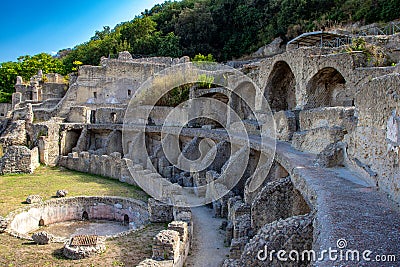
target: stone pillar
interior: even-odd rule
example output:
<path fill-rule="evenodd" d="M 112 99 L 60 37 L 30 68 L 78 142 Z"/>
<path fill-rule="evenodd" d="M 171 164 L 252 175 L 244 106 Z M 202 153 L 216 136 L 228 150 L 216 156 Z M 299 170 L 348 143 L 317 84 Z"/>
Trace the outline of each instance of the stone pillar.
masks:
<path fill-rule="evenodd" d="M 35 84 L 32 88 L 32 101 L 36 101 L 36 103 L 39 99 L 39 90 L 37 86 Z"/>
<path fill-rule="evenodd" d="M 49 164 L 48 155 L 48 150 L 49 146 L 45 136 L 40 136 L 38 142 L 39 156 L 39 160 L 41 164 L 47 165 Z"/>
<path fill-rule="evenodd" d="M 15 92 L 17 93 L 13 93 L 12 96 L 12 109 L 15 109 L 16 105 L 20 104 L 22 101 L 22 94 L 19 92 Z"/>

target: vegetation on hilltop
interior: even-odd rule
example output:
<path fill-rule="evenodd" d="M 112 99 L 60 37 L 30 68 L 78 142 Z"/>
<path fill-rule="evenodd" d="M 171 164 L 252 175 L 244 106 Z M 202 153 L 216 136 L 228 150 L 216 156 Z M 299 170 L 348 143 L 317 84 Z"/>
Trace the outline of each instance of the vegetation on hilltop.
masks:
<path fill-rule="evenodd" d="M 107 26 L 100 31 L 96 31 L 95 35 L 88 41 L 73 48 L 59 51 L 59 57 L 48 64 L 57 64 L 57 68 L 49 68 L 48 71 L 55 71 L 65 74 L 75 69 L 74 62 L 80 61 L 84 64 L 98 65 L 102 56 L 114 57 L 121 51 L 128 51 L 135 56 L 165 56 L 178 57 L 185 55 L 192 57 L 199 53 L 204 54 L 211 54 L 219 61 L 227 60 L 245 55 L 268 43 L 279 36 L 286 41 L 302 33 L 336 25 L 342 23 L 361 22 L 362 24 L 389 21 L 399 18 L 400 10 L 400 0 L 223 0 L 184 0 L 180 1 L 167 1 L 143 12 L 131 21 L 120 23 L 112 29 Z M 2 63 L 0 67 L 0 91 L 8 94 L 12 92 L 15 79 L 17 75 L 22 75 L 26 80 L 31 74 L 32 66 L 36 67 L 35 72 L 39 69 L 39 65 L 30 65 L 26 66 L 20 62 L 34 58 L 21 57 L 18 62 Z M 40 65 L 44 72 L 47 73 L 46 66 Z"/>

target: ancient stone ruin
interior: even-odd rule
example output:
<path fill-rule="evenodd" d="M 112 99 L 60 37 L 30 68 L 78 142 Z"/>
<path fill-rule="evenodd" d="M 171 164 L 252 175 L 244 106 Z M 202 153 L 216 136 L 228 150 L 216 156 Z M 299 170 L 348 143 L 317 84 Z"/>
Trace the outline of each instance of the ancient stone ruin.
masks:
<path fill-rule="evenodd" d="M 4 154 L 0 161 L 0 173 L 32 173 L 39 163 L 112 178 L 128 184 L 139 185 L 146 191 L 158 191 L 148 203 L 148 217 L 151 222 L 168 222 L 168 229 L 159 233 L 154 239 L 152 259 L 145 260 L 138 266 L 182 266 L 188 257 L 194 224 L 192 211 L 184 205 L 190 199 L 202 198 L 212 206 L 214 216 L 225 219 L 225 240 L 229 250 L 229 259 L 225 259 L 224 266 L 278 266 L 277 257 L 268 263 L 257 258 L 265 246 L 272 250 L 321 251 L 330 247 L 336 248 L 338 239 L 347 238 L 350 248 L 362 251 L 368 249 L 378 253 L 398 253 L 400 212 L 396 204 L 400 204 L 399 154 L 400 138 L 400 66 L 371 67 L 362 53 L 350 53 L 335 49 L 307 47 L 272 52 L 267 46 L 256 53 L 264 58 L 243 64 L 235 62 L 236 71 L 246 75 L 249 80 L 237 80 L 233 70 L 226 69 L 220 77 L 224 81 L 206 88 L 194 83 L 189 92 L 190 104 L 175 106 L 151 104 L 160 88 L 161 74 L 187 66 L 189 59 L 155 58 L 133 59 L 128 52 L 121 53 L 118 59 L 102 58 L 100 66 L 82 66 L 67 86 L 59 74 L 38 74 L 26 85 L 19 77 L 11 105 L 2 119 L 0 143 Z M 129 110 L 129 105 L 147 84 L 152 84 L 148 97 L 144 96 L 134 110 Z M 23 226 L 9 218 L 9 228 L 24 233 Z M 64 251 L 69 256 L 78 247 L 72 238 Z M 315 263 L 316 259 L 305 259 L 290 266 L 307 266 Z M 212 99 L 218 103 L 199 107 L 196 100 Z M 240 125 L 244 127 L 248 143 L 244 142 L 239 133 L 234 139 Z M 322 266 L 335 265 L 326 258 L 317 262 Z M 188 169 L 183 168 L 187 159 L 197 162 Z M 229 184 L 229 177 L 238 177 L 237 184 Z M 181 124 L 194 114 L 204 115 Z M 174 143 L 181 151 L 167 148 Z M 220 121 L 208 117 L 218 113 Z M 46 209 L 48 204 L 38 203 L 40 209 Z M 127 122 L 134 126 L 123 132 Z M 241 162 L 247 162 L 243 169 L 239 166 Z M 169 126 L 171 131 L 165 132 L 164 126 Z M 398 41 L 399 35 L 389 37 Z"/>

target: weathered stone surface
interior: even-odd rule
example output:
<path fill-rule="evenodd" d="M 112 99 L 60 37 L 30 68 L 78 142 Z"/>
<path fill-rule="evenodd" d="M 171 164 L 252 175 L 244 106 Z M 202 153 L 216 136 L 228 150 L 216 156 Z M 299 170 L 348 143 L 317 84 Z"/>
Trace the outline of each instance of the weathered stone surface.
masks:
<path fill-rule="evenodd" d="M 3 147 L 17 146 L 21 146 L 25 145 L 27 140 L 26 138 L 27 134 L 26 129 L 26 121 L 24 120 L 13 120 L 12 122 L 10 121 L 4 132 L 2 134 L 0 138 L 0 142 Z"/>
<path fill-rule="evenodd" d="M 13 173 L 32 173 L 39 165 L 39 154 L 37 146 L 31 150 L 24 146 L 11 146 L 6 149 L 5 155 L 0 159 L 0 174 Z"/>
<path fill-rule="evenodd" d="M 311 249 L 313 237 L 313 226 L 312 228 L 313 218 L 311 215 L 299 216 L 291 217 L 285 220 L 279 220 L 263 226 L 244 248 L 239 261 L 229 265 L 229 261 L 223 266 L 281 266 L 282 262 L 278 261 L 276 254 L 271 261 L 268 252 L 282 250 L 289 252 L 295 250 L 300 252 Z M 308 266 L 309 261 L 299 261 L 289 262 L 285 262 L 285 266 Z M 264 260 L 264 253 L 258 253 L 264 251 L 267 247 L 267 254 Z"/>
<path fill-rule="evenodd" d="M 54 238 L 54 236 L 53 235 L 48 233 L 44 231 L 40 232 L 38 232 L 33 234 L 32 237 L 33 240 L 36 244 L 43 245 L 49 244 L 53 242 Z"/>
<path fill-rule="evenodd" d="M 303 131 L 320 128 L 321 127 L 341 127 L 349 132 L 356 126 L 357 121 L 355 115 L 355 107 L 322 107 L 314 109 L 300 111 L 299 116 L 300 126 L 300 130 Z"/>
<path fill-rule="evenodd" d="M 399 166 L 400 158 L 400 147 L 396 140 L 399 133 L 397 121 L 400 116 L 399 96 L 400 94 L 400 73 L 395 73 L 370 80 L 361 87 L 360 91 L 356 96 L 355 102 L 358 112 L 358 124 L 355 130 L 345 140 L 348 144 L 347 154 L 350 162 L 346 162 L 359 171 L 367 182 L 372 185 L 377 186 L 389 194 L 392 199 L 400 204 L 400 170 Z"/>
<path fill-rule="evenodd" d="M 290 176 L 269 183 L 262 189 L 254 200 L 251 207 L 251 225 L 253 230 L 257 231 L 266 224 L 281 219 L 285 219 L 292 216 L 305 214 L 311 211 L 310 209 L 300 193 L 294 189 Z"/>
<path fill-rule="evenodd" d="M 242 252 L 246 245 L 249 239 L 247 236 L 246 237 L 238 238 L 234 238 L 231 243 L 230 250 L 229 258 L 234 259 L 240 259 Z"/>
<path fill-rule="evenodd" d="M 274 117 L 276 125 L 276 138 L 283 141 L 289 141 L 292 139 L 293 133 L 297 130 L 296 117 L 294 113 L 290 111 L 281 111 L 274 114 Z"/>
<path fill-rule="evenodd" d="M 159 222 L 157 223 L 164 222 L 170 222 L 174 219 L 173 216 L 173 206 L 168 205 L 164 203 L 158 201 L 154 199 L 149 199 L 148 204 L 148 209 L 150 216 L 150 221 L 153 222 Z"/>
<path fill-rule="evenodd" d="M 343 166 L 344 164 L 345 143 L 339 142 L 337 143 L 331 144 L 326 147 L 317 157 L 315 161 L 319 166 L 329 168 L 339 166 Z"/>
<path fill-rule="evenodd" d="M 174 221 L 168 224 L 168 230 L 173 230 L 178 232 L 179 233 L 179 237 L 181 242 L 186 242 L 186 240 L 188 236 L 188 223 L 181 221 Z"/>
<path fill-rule="evenodd" d="M 179 234 L 177 231 L 171 230 L 163 230 L 159 234 L 158 233 L 154 239 L 153 250 L 153 254 L 152 258 L 155 260 L 172 260 L 176 261 L 179 257 L 180 243 L 179 238 Z"/>
<path fill-rule="evenodd" d="M 42 197 L 38 195 L 31 195 L 26 198 L 26 203 L 30 204 L 39 203 L 43 201 Z"/>
<path fill-rule="evenodd" d="M 292 142 L 292 146 L 297 149 L 301 151 L 306 151 L 312 153 L 319 154 L 331 144 L 338 142 L 343 140 L 345 133 L 342 127 L 321 127 L 315 129 L 299 132 L 294 133 Z"/>

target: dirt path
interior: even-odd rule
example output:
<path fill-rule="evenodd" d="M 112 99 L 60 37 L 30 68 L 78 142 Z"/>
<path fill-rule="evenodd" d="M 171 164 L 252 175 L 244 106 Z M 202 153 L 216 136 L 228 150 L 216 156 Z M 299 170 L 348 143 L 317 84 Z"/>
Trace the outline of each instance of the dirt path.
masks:
<path fill-rule="evenodd" d="M 194 233 L 191 250 L 186 265 L 188 267 L 216 267 L 221 266 L 229 253 L 229 247 L 224 247 L 224 238 L 225 236 L 224 231 L 220 230 L 222 219 L 213 217 L 212 210 L 206 207 L 192 208 L 192 212 L 194 227 Z"/>

